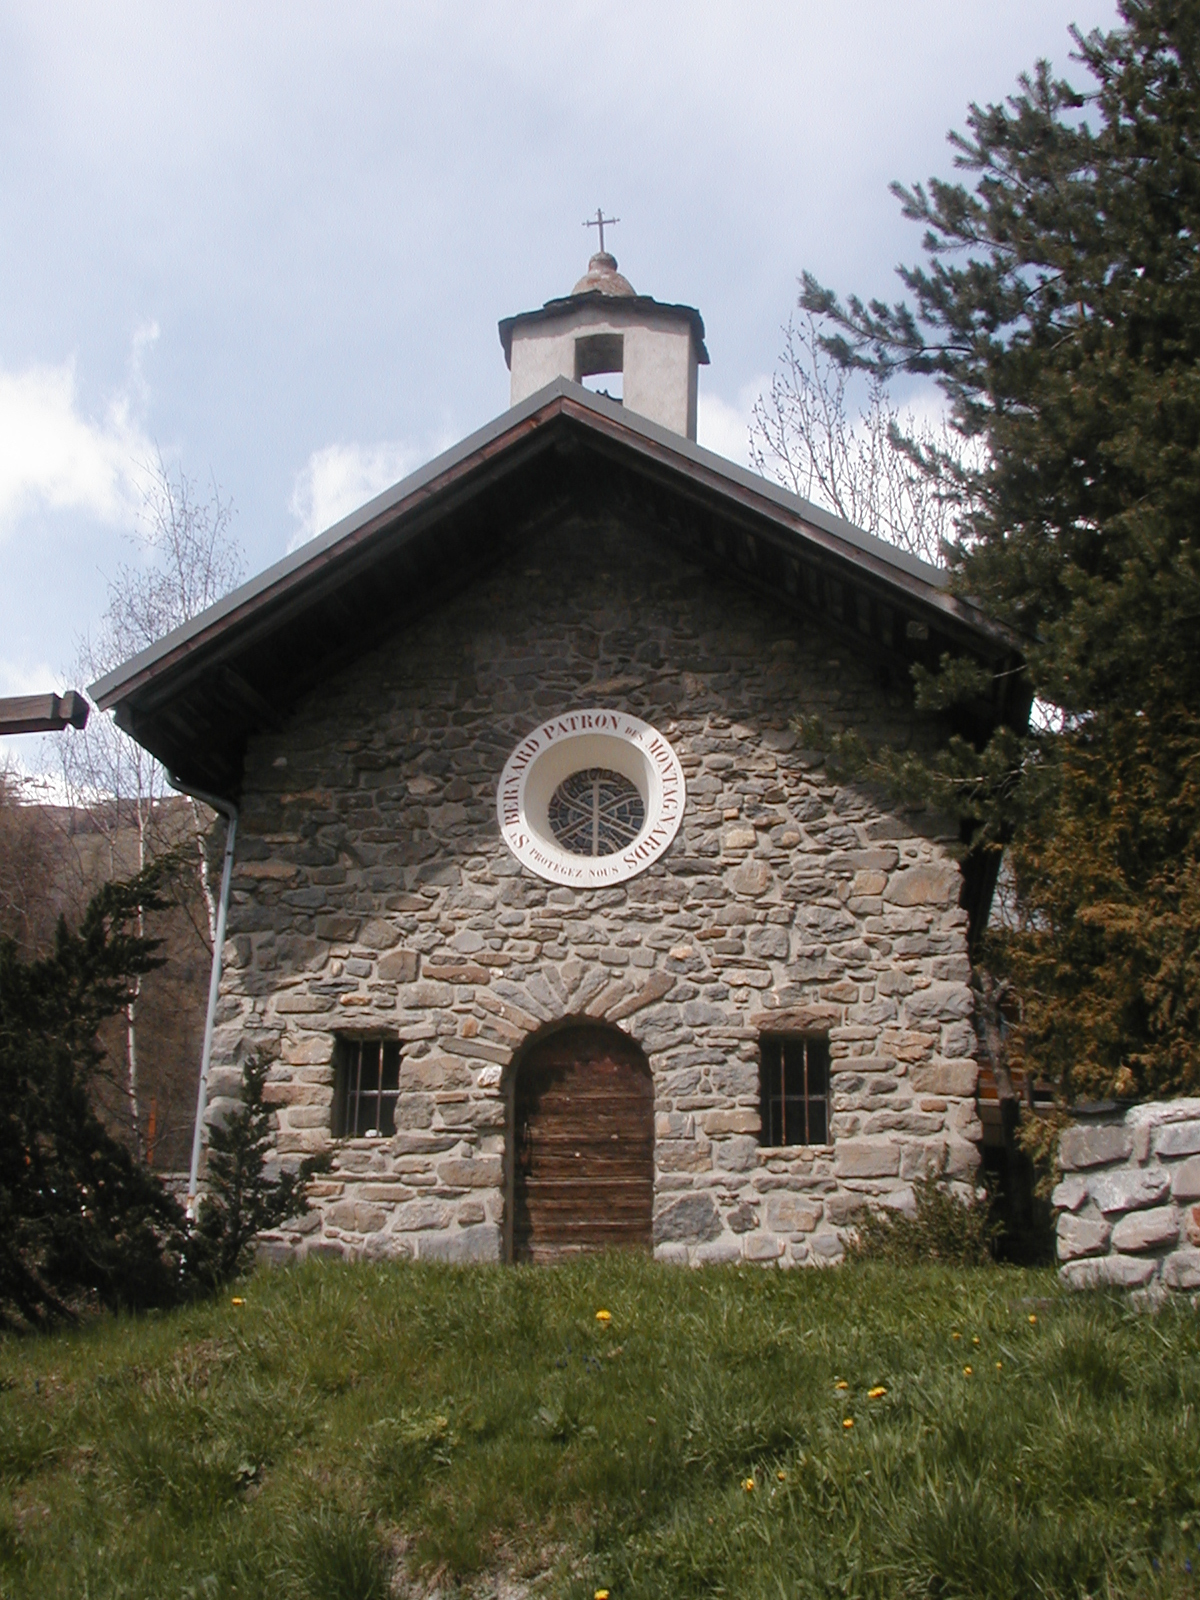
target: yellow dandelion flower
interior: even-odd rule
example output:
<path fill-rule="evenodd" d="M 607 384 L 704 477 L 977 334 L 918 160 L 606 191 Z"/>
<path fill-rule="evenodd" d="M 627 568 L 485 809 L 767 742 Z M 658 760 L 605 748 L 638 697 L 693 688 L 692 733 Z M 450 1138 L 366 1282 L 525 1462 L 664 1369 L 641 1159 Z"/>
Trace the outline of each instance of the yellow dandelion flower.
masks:
<path fill-rule="evenodd" d="M 231 1298 L 231 1304 L 235 1306 L 241 1306 L 245 1303 L 243 1297 L 237 1296 Z"/>
<path fill-rule="evenodd" d="M 1002 1370 L 1003 1363 L 998 1360 L 995 1364 L 996 1369 L 998 1372 Z"/>
<path fill-rule="evenodd" d="M 1036 1325 L 1038 1319 L 1037 1318 L 1036 1314 L 1029 1314 L 1028 1320 L 1031 1325 Z"/>
<path fill-rule="evenodd" d="M 848 1382 L 845 1380 L 838 1380 L 835 1384 L 835 1389 L 841 1391 L 848 1390 L 849 1386 Z"/>
<path fill-rule="evenodd" d="M 606 1324 L 612 1321 L 612 1313 L 605 1309 L 599 1309 L 595 1315 L 595 1319 L 602 1324 Z"/>
<path fill-rule="evenodd" d="M 972 1340 L 973 1345 L 979 1346 L 981 1342 L 979 1336 L 974 1336 Z"/>
<path fill-rule="evenodd" d="M 854 1420 L 851 1418 L 845 1418 L 842 1423 L 843 1429 L 848 1430 L 853 1428 L 854 1424 Z"/>
<path fill-rule="evenodd" d="M 778 1481 L 782 1482 L 786 1481 L 786 1472 L 781 1469 L 777 1471 L 776 1476 Z"/>
<path fill-rule="evenodd" d="M 610 1592 L 607 1588 L 601 1588 L 594 1591 L 594 1600 L 609 1600 Z"/>
<path fill-rule="evenodd" d="M 970 1365 L 966 1365 L 963 1369 L 964 1375 L 968 1376 L 972 1375 L 973 1370 Z"/>
<path fill-rule="evenodd" d="M 961 1338 L 961 1333 L 958 1331 L 953 1331 L 951 1336 L 954 1341 L 959 1341 Z"/>
<path fill-rule="evenodd" d="M 746 1493 L 752 1493 L 755 1488 L 755 1479 L 751 1476 L 742 1480 L 741 1486 Z"/>
<path fill-rule="evenodd" d="M 885 1396 L 887 1392 L 886 1386 L 881 1385 L 877 1385 L 868 1390 L 868 1398 L 875 1399 Z"/>

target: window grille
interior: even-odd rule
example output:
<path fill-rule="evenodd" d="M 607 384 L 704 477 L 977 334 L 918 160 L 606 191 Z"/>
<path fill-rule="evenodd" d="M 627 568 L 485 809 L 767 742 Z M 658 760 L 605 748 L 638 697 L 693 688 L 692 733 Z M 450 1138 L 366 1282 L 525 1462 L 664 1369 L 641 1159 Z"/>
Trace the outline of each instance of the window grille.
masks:
<path fill-rule="evenodd" d="M 613 854 L 636 839 L 645 821 L 645 810 L 641 795 L 634 784 L 621 774 L 600 767 L 576 771 L 561 782 L 549 802 L 548 821 L 558 843 L 570 854 L 597 857 Z"/>
<path fill-rule="evenodd" d="M 395 1108 L 399 1090 L 400 1044 L 396 1041 L 373 1039 L 341 1039 L 337 1046 L 333 1131 L 335 1137 L 363 1137 L 389 1135 L 395 1132 Z"/>
<path fill-rule="evenodd" d="M 772 1147 L 809 1144 L 826 1144 L 829 1140 L 829 1107 L 830 1061 L 828 1039 L 794 1036 L 766 1036 L 760 1040 L 761 1062 L 760 1093 L 763 1144 Z"/>

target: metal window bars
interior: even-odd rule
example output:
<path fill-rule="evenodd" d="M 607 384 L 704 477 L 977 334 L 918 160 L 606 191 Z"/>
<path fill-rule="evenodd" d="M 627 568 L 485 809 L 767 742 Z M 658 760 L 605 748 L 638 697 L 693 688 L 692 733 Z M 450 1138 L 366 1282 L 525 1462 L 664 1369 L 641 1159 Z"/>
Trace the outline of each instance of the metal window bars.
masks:
<path fill-rule="evenodd" d="M 388 1136 L 395 1132 L 395 1109 L 399 1091 L 399 1069 L 400 1049 L 398 1041 L 376 1039 L 341 1039 L 338 1045 L 333 1132 L 336 1137 L 361 1137 Z"/>
<path fill-rule="evenodd" d="M 830 1081 L 828 1040 L 818 1037 L 794 1036 L 766 1036 L 761 1041 L 761 1095 L 762 1143 L 771 1147 L 806 1144 L 826 1144 L 829 1136 L 829 1093 Z"/>

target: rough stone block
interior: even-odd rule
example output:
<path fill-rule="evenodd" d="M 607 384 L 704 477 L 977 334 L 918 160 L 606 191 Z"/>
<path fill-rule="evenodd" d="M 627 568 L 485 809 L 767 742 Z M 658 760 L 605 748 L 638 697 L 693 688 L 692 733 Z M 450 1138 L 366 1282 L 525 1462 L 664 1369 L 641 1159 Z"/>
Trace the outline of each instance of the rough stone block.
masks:
<path fill-rule="evenodd" d="M 1172 1171 L 1172 1195 L 1176 1200 L 1187 1201 L 1200 1199 L 1200 1156 L 1195 1156 L 1183 1162 Z"/>
<path fill-rule="evenodd" d="M 606 1012 L 608 1021 L 618 1021 L 635 1014 L 665 996 L 677 982 L 673 975 L 660 971 L 654 973 L 636 993 L 620 1001 Z"/>
<path fill-rule="evenodd" d="M 1171 1180 L 1169 1171 L 1162 1167 L 1149 1169 L 1119 1169 L 1096 1175 L 1089 1182 L 1090 1193 L 1102 1212 L 1109 1213 L 1153 1207 L 1168 1196 Z"/>
<path fill-rule="evenodd" d="M 742 895 L 758 898 L 765 894 L 771 885 L 772 875 L 767 863 L 756 860 L 747 860 L 733 873 L 730 881 L 735 892 Z"/>
<path fill-rule="evenodd" d="M 911 1080 L 914 1092 L 957 1097 L 969 1097 L 976 1093 L 978 1078 L 978 1066 L 973 1060 L 935 1062 L 928 1066 L 912 1069 Z"/>
<path fill-rule="evenodd" d="M 947 983 L 931 983 L 927 988 L 916 990 L 904 999 L 905 1015 L 909 1022 L 951 1022 L 971 1017 L 973 1010 L 973 998 L 970 989 L 965 984 Z"/>
<path fill-rule="evenodd" d="M 344 1259 L 346 1254 L 345 1248 L 341 1242 L 333 1239 L 322 1238 L 308 1240 L 303 1248 L 303 1252 L 306 1257 L 317 1256 L 331 1258 Z"/>
<path fill-rule="evenodd" d="M 448 1228 L 455 1210 L 451 1204 L 430 1199 L 414 1200 L 399 1207 L 395 1211 L 394 1229 L 398 1232 L 420 1232 Z"/>
<path fill-rule="evenodd" d="M 390 1261 L 410 1259 L 413 1252 L 408 1242 L 388 1233 L 376 1232 L 365 1239 L 361 1252 L 362 1258 L 371 1261 Z"/>
<path fill-rule="evenodd" d="M 735 1135 L 714 1142 L 714 1161 L 717 1168 L 732 1172 L 749 1171 L 757 1165 L 758 1140 L 752 1137 Z"/>
<path fill-rule="evenodd" d="M 770 1235 L 759 1232 L 745 1235 L 742 1242 L 742 1254 L 745 1259 L 753 1261 L 764 1261 L 775 1260 L 784 1253 L 785 1241 Z"/>
<path fill-rule="evenodd" d="M 809 1237 L 808 1244 L 814 1255 L 828 1262 L 839 1260 L 845 1252 L 843 1242 L 837 1234 L 830 1231 L 819 1231 Z"/>
<path fill-rule="evenodd" d="M 1100 1254 L 1106 1249 L 1111 1233 L 1110 1225 L 1101 1218 L 1076 1217 L 1066 1212 L 1059 1216 L 1057 1226 L 1057 1254 L 1061 1262 Z"/>
<path fill-rule="evenodd" d="M 281 1043 L 281 1060 L 288 1065 L 326 1065 L 332 1060 L 334 1043 L 333 1034 L 309 1034 L 305 1035 L 285 1035 Z"/>
<path fill-rule="evenodd" d="M 696 1266 L 721 1265 L 742 1260 L 742 1242 L 735 1237 L 727 1236 L 711 1242 L 705 1242 L 695 1247 L 691 1253 L 692 1260 Z"/>
<path fill-rule="evenodd" d="M 1156 1152 L 1159 1156 L 1172 1157 L 1187 1155 L 1200 1154 L 1200 1119 L 1166 1126 L 1158 1130 L 1154 1143 Z"/>
<path fill-rule="evenodd" d="M 391 924 L 380 918 L 372 918 L 367 921 L 359 932 L 357 942 L 369 949 L 378 950 L 389 950 L 398 943 L 399 935 Z"/>
<path fill-rule="evenodd" d="M 1132 1151 L 1132 1136 L 1124 1127 L 1113 1125 L 1078 1125 L 1064 1129 L 1059 1142 L 1059 1163 L 1064 1172 L 1085 1169 L 1127 1159 Z"/>
<path fill-rule="evenodd" d="M 376 972 L 385 984 L 411 984 L 416 978 L 416 968 L 418 957 L 415 950 L 392 950 L 389 955 L 384 955 L 376 968 Z"/>
<path fill-rule="evenodd" d="M 399 1077 L 400 1093 L 460 1089 L 469 1089 L 475 1079 L 469 1065 L 464 1060 L 448 1055 L 438 1055 L 416 1058 L 406 1057 L 402 1060 Z"/>
<path fill-rule="evenodd" d="M 1109 1255 L 1068 1263 L 1060 1268 L 1060 1277 L 1069 1287 L 1084 1289 L 1102 1287 L 1140 1288 L 1146 1285 L 1156 1274 L 1157 1262 L 1152 1258 L 1115 1255 Z"/>
<path fill-rule="evenodd" d="M 382 1207 L 358 1202 L 354 1208 L 354 1226 L 356 1231 L 365 1234 L 374 1233 L 384 1229 L 389 1215 Z"/>
<path fill-rule="evenodd" d="M 427 1009 L 435 1011 L 448 1008 L 453 1004 L 455 996 L 454 988 L 450 984 L 428 981 L 419 981 L 406 984 L 399 992 L 399 1004 L 406 1009 Z"/>
<path fill-rule="evenodd" d="M 835 1170 L 838 1176 L 848 1178 L 898 1176 L 900 1168 L 900 1148 L 896 1143 L 882 1138 L 877 1140 L 841 1140 L 835 1146 Z"/>
<path fill-rule="evenodd" d="M 1200 1247 L 1200 1205 L 1190 1207 L 1186 1212 L 1184 1225 L 1186 1236 L 1192 1245 Z"/>
<path fill-rule="evenodd" d="M 1200 1249 L 1184 1247 L 1174 1252 L 1164 1260 L 1162 1267 L 1162 1277 L 1169 1288 L 1192 1290 L 1200 1288 Z"/>
<path fill-rule="evenodd" d="M 808 1233 L 814 1230 L 824 1215 L 824 1206 L 820 1203 L 785 1191 L 772 1194 L 768 1199 L 767 1212 L 767 1226 L 773 1232 L 787 1234 Z"/>
<path fill-rule="evenodd" d="M 712 1198 L 706 1194 L 685 1195 L 667 1206 L 654 1219 L 654 1240 L 656 1245 L 673 1241 L 700 1244 L 717 1238 L 722 1233 L 722 1225 Z M 740 1254 L 740 1247 L 735 1247 L 735 1254 Z"/>
<path fill-rule="evenodd" d="M 961 873 L 956 865 L 923 865 L 902 870 L 894 873 L 883 892 L 883 899 L 893 905 L 908 907 L 921 906 L 947 907 L 957 902 L 962 886 Z"/>
<path fill-rule="evenodd" d="M 669 1140 L 660 1143 L 656 1149 L 656 1164 L 661 1173 L 706 1172 L 712 1168 L 711 1146 L 707 1141 Z"/>
<path fill-rule="evenodd" d="M 495 1262 L 500 1259 L 502 1242 L 499 1227 L 492 1223 L 481 1223 L 450 1231 L 434 1233 L 422 1236 L 417 1243 L 418 1258 L 422 1260 L 435 1260 L 457 1263 L 480 1262 Z"/>
<path fill-rule="evenodd" d="M 1057 1210 L 1071 1212 L 1077 1211 L 1087 1198 L 1088 1188 L 1086 1179 L 1070 1175 L 1058 1184 L 1051 1195 L 1051 1204 Z"/>
<path fill-rule="evenodd" d="M 1173 1205 L 1132 1212 L 1124 1217 L 1113 1227 L 1112 1242 L 1116 1250 L 1131 1254 L 1175 1244 L 1179 1236 L 1179 1213 Z"/>
<path fill-rule="evenodd" d="M 709 1136 L 732 1133 L 757 1135 L 761 1125 L 761 1117 L 758 1111 L 742 1108 L 705 1112 L 700 1119 L 705 1133 Z"/>
<path fill-rule="evenodd" d="M 452 1159 L 438 1163 L 437 1174 L 440 1182 L 450 1187 L 497 1187 L 502 1180 L 502 1162 L 499 1156 L 480 1156 L 473 1159 Z"/>
<path fill-rule="evenodd" d="M 330 1127 L 330 1113 L 329 1104 L 322 1106 L 302 1106 L 294 1105 L 281 1112 L 281 1117 L 286 1117 L 286 1126 L 290 1129 L 316 1129 Z"/>

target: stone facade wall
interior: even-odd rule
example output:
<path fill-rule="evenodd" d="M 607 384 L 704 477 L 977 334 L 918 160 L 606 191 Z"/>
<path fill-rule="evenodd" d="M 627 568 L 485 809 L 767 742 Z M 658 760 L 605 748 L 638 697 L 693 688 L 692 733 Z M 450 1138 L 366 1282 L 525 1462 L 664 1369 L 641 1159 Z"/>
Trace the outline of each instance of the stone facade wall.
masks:
<path fill-rule="evenodd" d="M 610 524 L 556 528 L 402 636 L 376 647 L 304 699 L 281 731 L 254 741 L 248 753 L 211 1093 L 213 1116 L 226 1113 L 248 1050 L 266 1049 L 282 1159 L 329 1147 L 336 1035 L 385 1035 L 403 1042 L 396 1136 L 340 1141 L 315 1214 L 273 1240 L 274 1251 L 490 1259 L 504 1255 L 513 1060 L 531 1034 L 563 1017 L 607 1018 L 646 1051 L 656 1084 L 655 1237 L 659 1256 L 692 1262 L 738 1258 L 788 1264 L 837 1260 L 848 1215 L 865 1200 L 910 1207 L 912 1177 L 943 1158 L 952 1177 L 970 1178 L 977 1164 L 975 1043 L 960 873 L 939 840 L 856 789 L 837 785 L 788 728 L 797 712 L 899 743 L 915 736 L 909 694 L 861 649 Z M 553 887 L 523 872 L 499 840 L 496 783 L 510 749 L 550 714 L 588 705 L 610 705 L 650 720 L 673 742 L 689 788 L 682 828 L 663 860 L 627 885 L 597 891 Z M 764 1028 L 828 1032 L 833 1060 L 831 1145 L 769 1150 L 759 1147 L 758 1037 Z"/>
<path fill-rule="evenodd" d="M 1115 1285 L 1145 1290 L 1200 1288 L 1200 1098 L 1140 1106 L 1066 1129 L 1061 1137 L 1059 1158 L 1063 1176 L 1052 1197 L 1057 1216 L 1057 1245 L 1061 1277 L 1072 1287 Z"/>

